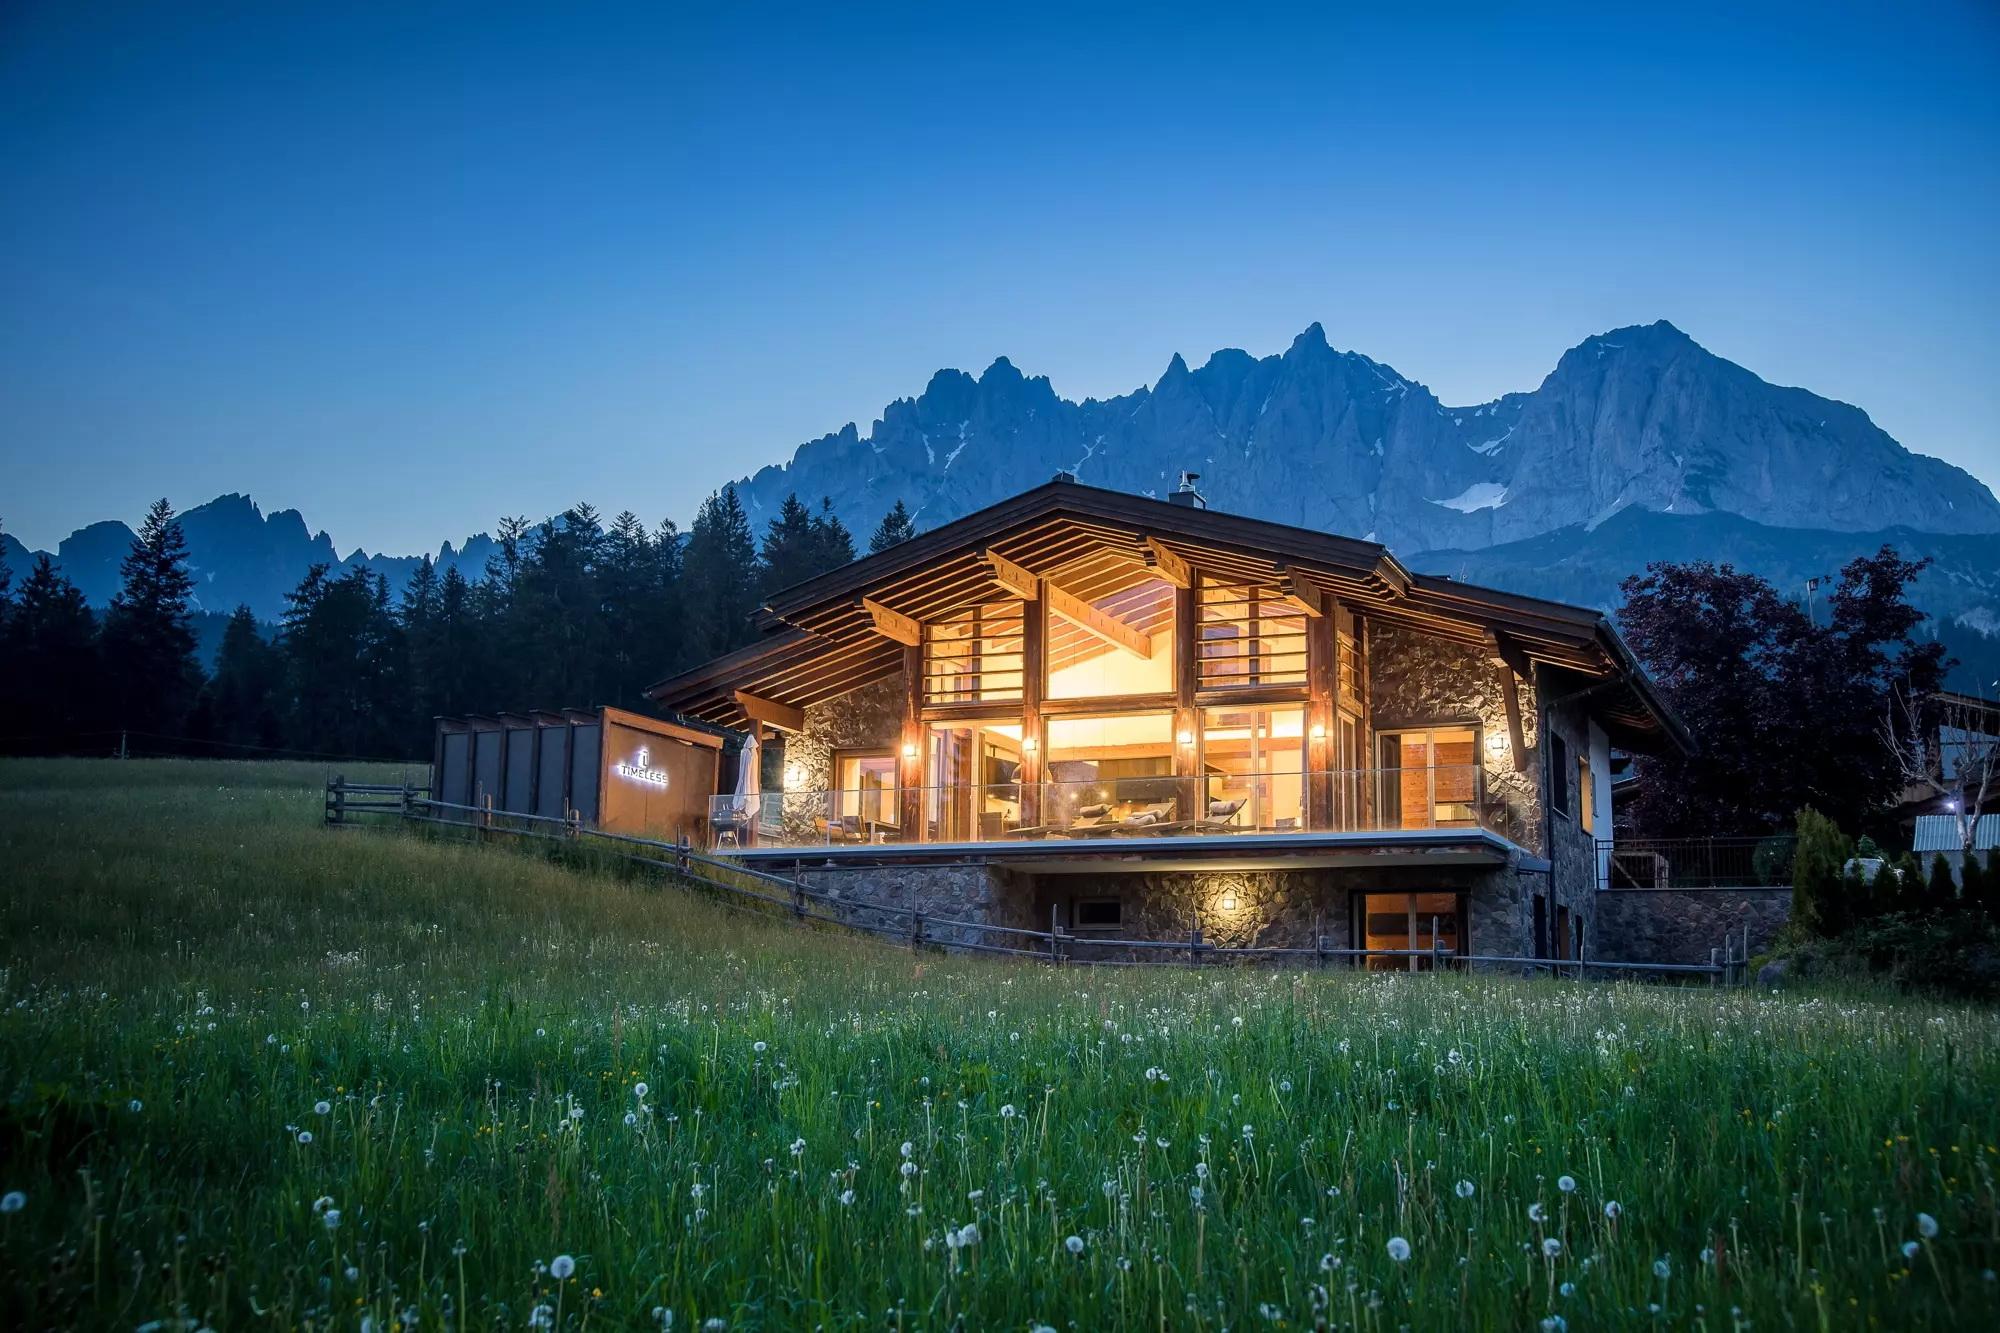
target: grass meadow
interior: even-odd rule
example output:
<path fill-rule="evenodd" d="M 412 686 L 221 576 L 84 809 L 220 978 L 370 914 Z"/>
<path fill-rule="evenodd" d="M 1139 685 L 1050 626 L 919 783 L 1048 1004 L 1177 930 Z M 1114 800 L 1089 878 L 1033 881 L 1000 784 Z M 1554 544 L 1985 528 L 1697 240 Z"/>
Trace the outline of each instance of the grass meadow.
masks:
<path fill-rule="evenodd" d="M 318 766 L 205 762 L 14 761 L 0 771 L 0 1322 L 10 1329 L 574 1329 L 1633 1328 L 2000 1328 L 2000 1026 L 1993 1011 L 1868 994 L 1765 993 L 1475 977 L 1072 968 L 941 958 L 747 917 L 665 885 L 447 837 L 321 829 Z"/>

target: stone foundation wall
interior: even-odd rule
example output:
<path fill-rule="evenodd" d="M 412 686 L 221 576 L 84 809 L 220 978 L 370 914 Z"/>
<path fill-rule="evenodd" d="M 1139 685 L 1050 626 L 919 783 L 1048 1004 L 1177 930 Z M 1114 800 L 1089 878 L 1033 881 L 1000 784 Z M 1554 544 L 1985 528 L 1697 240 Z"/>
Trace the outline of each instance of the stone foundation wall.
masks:
<path fill-rule="evenodd" d="M 802 866 L 801 873 L 808 891 L 827 894 L 837 901 L 825 908 L 858 925 L 906 930 L 907 919 L 868 912 L 871 906 L 923 911 L 926 917 L 1047 931 L 1046 915 L 1037 923 L 1032 913 L 1033 885 L 1025 876 L 985 863 L 936 865 L 883 867 Z M 924 933 L 929 942 L 950 945 L 982 944 L 1032 948 L 1033 942 L 999 933 L 941 926 L 927 919 Z"/>
<path fill-rule="evenodd" d="M 1396 626 L 1372 623 L 1368 635 L 1371 726 L 1383 730 L 1438 724 L 1478 725 L 1483 737 L 1510 735 L 1504 704 L 1501 667 L 1483 650 Z M 1539 772 L 1539 712 L 1532 684 L 1516 682 L 1527 752 L 1517 772 L 1510 747 L 1496 752 L 1479 745 L 1489 819 L 1526 850 L 1541 853 L 1543 826 Z"/>
<path fill-rule="evenodd" d="M 1708 963 L 1710 950 L 1722 946 L 1725 936 L 1748 926 L 1751 955 L 1766 951 L 1788 918 L 1791 899 L 1790 887 L 1762 887 L 1666 890 L 1616 889 L 1597 893 L 1594 957 L 1620 961 L 1692 964 Z"/>
<path fill-rule="evenodd" d="M 1129 939 L 1186 940 L 1198 919 L 1204 944 L 1237 948 L 1312 948 L 1316 932 L 1324 936 L 1328 948 L 1353 948 L 1353 895 L 1364 892 L 1461 891 L 1467 893 L 1471 951 L 1481 954 L 1519 955 L 1525 951 L 1528 892 L 1523 882 L 1541 878 L 1505 865 L 1488 869 L 1441 871 L 1414 867 L 1277 871 L 1139 872 L 1104 875 L 1044 875 L 1033 881 L 1033 920 L 1037 929 L 1047 929 L 1052 913 L 1068 927 L 1076 900 L 1109 896 L 1122 902 L 1123 924 L 1102 934 Z M 1078 934 L 1078 956 L 1093 957 L 1087 931 Z"/>

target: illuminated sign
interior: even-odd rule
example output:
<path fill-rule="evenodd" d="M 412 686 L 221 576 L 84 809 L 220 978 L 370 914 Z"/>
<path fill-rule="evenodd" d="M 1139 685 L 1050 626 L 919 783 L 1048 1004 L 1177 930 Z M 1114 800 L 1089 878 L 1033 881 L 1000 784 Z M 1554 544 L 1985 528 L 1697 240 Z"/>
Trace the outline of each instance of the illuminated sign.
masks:
<path fill-rule="evenodd" d="M 637 750 L 633 760 L 629 762 L 622 761 L 614 765 L 614 772 L 620 776 L 632 781 L 661 788 L 668 787 L 669 775 L 665 770 L 651 767 L 649 763 L 649 747 L 641 746 Z"/>

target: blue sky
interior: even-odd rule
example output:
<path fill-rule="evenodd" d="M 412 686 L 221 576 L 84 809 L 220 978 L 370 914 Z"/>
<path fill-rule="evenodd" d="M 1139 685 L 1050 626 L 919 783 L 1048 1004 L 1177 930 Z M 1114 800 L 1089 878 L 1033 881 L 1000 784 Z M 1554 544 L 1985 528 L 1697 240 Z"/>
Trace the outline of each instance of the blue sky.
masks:
<path fill-rule="evenodd" d="M 1463 404 L 1535 385 L 1566 347 L 1604 328 L 1662 318 L 1766 377 L 1860 404 L 1904 443 L 2000 483 L 2000 11 L 1989 5 L 1730 9 L 1477 6 L 1416 21 L 1333 6 L 875 9 L 636 5 L 107 4 L 0 3 L 0 522 L 33 546 L 166 493 L 184 506 L 233 489 L 304 513 L 342 546 L 405 552 L 578 500 L 684 521 L 706 491 L 922 386 L 940 365 L 978 370 L 1002 353 L 1069 396 L 1118 394 L 1224 345 L 1279 352 L 1308 322 Z"/>

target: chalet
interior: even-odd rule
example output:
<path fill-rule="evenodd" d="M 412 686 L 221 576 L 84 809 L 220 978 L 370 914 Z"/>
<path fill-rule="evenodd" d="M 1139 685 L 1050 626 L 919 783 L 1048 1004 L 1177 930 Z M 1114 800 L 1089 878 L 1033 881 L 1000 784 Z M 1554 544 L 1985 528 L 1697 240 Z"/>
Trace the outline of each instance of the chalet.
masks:
<path fill-rule="evenodd" d="M 1563 957 L 1595 948 L 1595 900 L 1611 845 L 1610 752 L 1689 746 L 1686 732 L 1601 613 L 1413 573 L 1378 544 L 1208 510 L 1189 479 L 1166 501 L 1086 487 L 1065 476 L 773 596 L 752 645 L 650 687 L 656 705 L 745 737 L 707 813 L 705 838 L 720 856 L 802 877 L 849 900 L 917 907 L 942 919 L 1124 938 L 1296 948 L 1320 935 L 1332 947 Z"/>

